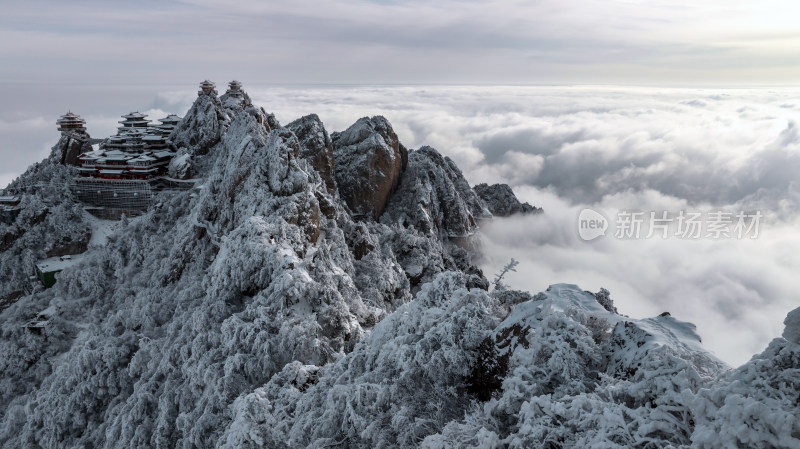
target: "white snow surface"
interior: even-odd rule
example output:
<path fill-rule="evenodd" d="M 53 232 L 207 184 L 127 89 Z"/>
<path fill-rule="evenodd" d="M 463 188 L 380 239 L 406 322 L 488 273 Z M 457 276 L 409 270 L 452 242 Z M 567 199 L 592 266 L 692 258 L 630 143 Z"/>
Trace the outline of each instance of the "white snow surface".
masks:
<path fill-rule="evenodd" d="M 204 181 L 197 194 L 187 191 L 164 198 L 144 216 L 118 222 L 103 244 L 90 244 L 81 262 L 62 272 L 51 290 L 29 285 L 27 268 L 53 250 L 53 241 L 70 242 L 103 229 L 56 187 L 22 194 L 22 211 L 16 223 L 0 227 L 6 245 L 0 254 L 0 299 L 0 447 L 312 448 L 467 447 L 473 448 L 800 447 L 800 351 L 797 308 L 787 317 L 785 334 L 741 367 L 731 369 L 704 350 L 693 325 L 665 316 L 637 320 L 616 313 L 606 291 L 595 294 L 564 283 L 532 296 L 498 284 L 494 290 L 471 261 L 472 254 L 448 239 L 474 229 L 473 219 L 486 210 L 454 165 L 430 148 L 409 159 L 409 173 L 385 219 L 355 221 L 336 190 L 332 193 L 312 163 L 308 146 L 273 118 L 267 127 L 261 114 L 223 112 L 218 99 L 200 97 L 174 137 L 179 137 Z M 31 168 L 20 180 L 67 179 L 70 170 L 49 160 Z M 373 141 L 379 136 L 359 135 L 358 141 Z"/>

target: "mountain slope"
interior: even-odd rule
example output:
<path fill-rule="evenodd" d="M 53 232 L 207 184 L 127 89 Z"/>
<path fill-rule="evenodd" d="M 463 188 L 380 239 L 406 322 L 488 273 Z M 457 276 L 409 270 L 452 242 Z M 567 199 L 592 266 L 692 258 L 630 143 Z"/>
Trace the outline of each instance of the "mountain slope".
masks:
<path fill-rule="evenodd" d="M 800 434 L 795 420 L 800 359 L 796 313 L 787 320 L 787 332 L 744 366 L 731 371 L 703 349 L 692 325 L 664 316 L 640 320 L 618 315 L 606 290 L 595 294 L 562 283 L 534 296 L 490 284 L 473 262 L 475 245 L 467 244 L 490 213 L 453 162 L 429 147 L 407 152 L 382 116 L 363 120 L 330 140 L 318 116 L 307 116 L 282 128 L 274 117 L 249 108 L 225 110 L 215 97 L 201 94 L 172 137 L 204 180 L 197 190 L 160 195 L 148 214 L 121 221 L 105 241 L 93 237 L 81 260 L 58 274 L 53 289 L 33 285 L 25 268 L 67 240 L 88 240 L 92 219 L 53 180 L 68 180 L 72 172 L 52 159 L 36 165 L 15 182 L 22 193 L 22 211 L 14 224 L 0 226 L 0 235 L 10 236 L 0 256 L 4 309 L 0 313 L 0 443 L 4 447 L 660 447 L 699 446 L 793 447 Z M 380 159 L 371 170 L 364 171 L 363 157 Z M 376 182 L 381 188 L 356 194 Z M 357 184 L 347 174 L 370 182 Z"/>

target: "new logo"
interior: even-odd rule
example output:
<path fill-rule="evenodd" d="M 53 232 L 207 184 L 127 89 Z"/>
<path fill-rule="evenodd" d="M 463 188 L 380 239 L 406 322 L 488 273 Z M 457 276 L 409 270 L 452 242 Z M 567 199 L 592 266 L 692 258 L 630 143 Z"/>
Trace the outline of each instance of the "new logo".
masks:
<path fill-rule="evenodd" d="M 609 221 L 599 212 L 589 208 L 581 210 L 581 211 L 578 217 L 578 233 L 581 239 L 585 241 L 590 241 L 605 235 L 607 230 L 609 227 Z"/>

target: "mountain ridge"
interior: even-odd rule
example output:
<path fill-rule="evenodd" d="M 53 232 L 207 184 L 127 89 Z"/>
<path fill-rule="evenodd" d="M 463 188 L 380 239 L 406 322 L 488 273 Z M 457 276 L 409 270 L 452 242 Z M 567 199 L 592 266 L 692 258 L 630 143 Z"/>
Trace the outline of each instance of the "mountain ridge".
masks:
<path fill-rule="evenodd" d="M 666 316 L 639 320 L 616 314 L 608 292 L 588 293 L 573 285 L 558 284 L 536 295 L 489 283 L 475 262 L 480 222 L 491 218 L 489 207 L 450 159 L 429 147 L 406 151 L 384 117 L 364 117 L 345 132 L 328 136 L 318 116 L 305 116 L 284 127 L 262 108 L 201 94 L 169 139 L 204 179 L 195 190 L 160 195 L 147 214 L 122 220 L 104 244 L 91 244 L 81 261 L 59 273 L 52 289 L 33 286 L 24 268 L 48 253 L 58 241 L 77 240 L 92 226 L 85 210 L 54 183 L 28 191 L 24 186 L 72 177 L 74 170 L 51 159 L 35 165 L 13 183 L 23 191 L 20 216 L 0 230 L 8 247 L 0 254 L 0 266 L 9 276 L 0 281 L 0 293 L 7 304 L 1 314 L 0 443 L 5 447 L 532 447 L 720 447 L 742 443 L 754 447 L 791 447 L 800 437 L 794 393 L 800 388 L 800 345 L 795 311 L 787 318 L 785 335 L 742 367 L 733 371 L 702 349 L 691 325 Z M 750 415 L 737 414 L 737 406 L 748 408 Z"/>

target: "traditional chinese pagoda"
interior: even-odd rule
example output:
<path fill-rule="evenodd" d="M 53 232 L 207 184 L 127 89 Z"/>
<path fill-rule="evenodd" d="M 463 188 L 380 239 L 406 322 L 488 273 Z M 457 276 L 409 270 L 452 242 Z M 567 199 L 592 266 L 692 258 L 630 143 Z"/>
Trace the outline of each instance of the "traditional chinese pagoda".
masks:
<path fill-rule="evenodd" d="M 250 99 L 246 92 L 242 88 L 242 83 L 236 80 L 232 80 L 228 85 L 228 90 L 220 98 L 221 103 L 227 108 L 232 108 L 236 109 L 240 108 L 244 108 L 251 105 Z"/>
<path fill-rule="evenodd" d="M 167 167 L 174 154 L 169 148 L 168 137 L 181 118 L 173 114 L 161 119 L 159 124 L 153 125 L 146 115 L 137 111 L 122 116 L 121 124 L 116 135 L 108 137 L 98 151 L 91 151 L 81 154 L 79 158 L 79 172 L 81 177 L 111 180 L 142 180 L 164 175 Z"/>
<path fill-rule="evenodd" d="M 58 130 L 62 132 L 86 132 L 86 123 L 84 119 L 70 111 L 59 118 L 56 123 L 58 126 Z"/>
<path fill-rule="evenodd" d="M 137 111 L 121 116 L 126 120 L 118 121 L 122 126 L 117 129 L 121 132 L 126 132 L 133 129 L 147 128 L 151 121 L 146 118 L 148 116 Z"/>
<path fill-rule="evenodd" d="M 175 153 L 166 150 L 150 151 L 139 153 L 132 153 L 114 149 L 112 150 L 100 150 L 82 154 L 79 159 L 81 164 L 79 168 L 80 176 L 85 177 L 112 180 L 143 180 L 164 174 L 170 161 Z"/>
<path fill-rule="evenodd" d="M 198 96 L 205 95 L 217 95 L 216 87 L 214 83 L 208 80 L 206 80 L 200 83 L 200 89 L 198 92 Z"/>
<path fill-rule="evenodd" d="M 174 114 L 171 114 L 166 117 L 159 120 L 161 124 L 153 126 L 156 128 L 166 137 L 170 135 L 175 128 L 182 119 L 182 118 Z"/>

